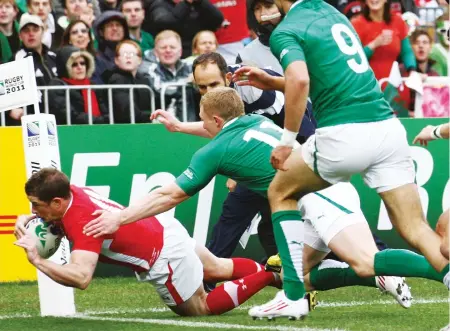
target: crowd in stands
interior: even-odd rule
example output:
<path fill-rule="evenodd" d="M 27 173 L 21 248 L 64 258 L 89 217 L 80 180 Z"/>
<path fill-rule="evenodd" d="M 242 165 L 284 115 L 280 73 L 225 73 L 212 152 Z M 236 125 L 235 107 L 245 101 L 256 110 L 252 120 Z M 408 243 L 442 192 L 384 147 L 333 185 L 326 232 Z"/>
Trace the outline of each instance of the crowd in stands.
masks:
<path fill-rule="evenodd" d="M 199 94 L 192 77 L 192 63 L 198 55 L 214 51 L 223 55 L 229 64 L 246 61 L 236 56 L 249 42 L 257 37 L 247 20 L 246 0 L 0 0 L 0 64 L 33 56 L 37 86 L 119 85 L 139 84 L 146 85 L 153 91 L 157 108 L 161 107 L 161 94 L 164 89 L 163 104 L 182 120 L 183 102 L 186 106 L 188 122 L 198 120 Z M 364 47 L 364 52 L 377 79 L 390 77 L 393 61 L 399 61 L 402 76 L 406 77 L 413 71 L 429 76 L 447 76 L 448 38 L 448 3 L 444 0 L 327 0 L 347 16 L 353 25 Z M 58 124 L 88 124 L 91 116 L 92 123 L 131 123 L 129 89 L 118 87 L 112 95 L 112 112 L 106 89 L 70 90 L 70 110 L 66 111 L 66 93 L 64 89 L 52 90 L 40 94 L 40 107 L 43 112 L 47 101 L 49 112 L 55 114 Z M 136 123 L 150 122 L 152 92 L 147 89 L 136 89 L 132 91 L 134 119 Z M 409 112 L 406 116 L 413 116 L 415 92 L 402 87 L 400 95 Z M 5 113 L 6 125 L 18 125 L 25 109 L 13 109 Z M 164 83 L 180 83 L 185 86 L 185 99 L 181 85 L 166 87 Z M 432 8 L 425 13 L 421 15 L 420 8 Z"/>

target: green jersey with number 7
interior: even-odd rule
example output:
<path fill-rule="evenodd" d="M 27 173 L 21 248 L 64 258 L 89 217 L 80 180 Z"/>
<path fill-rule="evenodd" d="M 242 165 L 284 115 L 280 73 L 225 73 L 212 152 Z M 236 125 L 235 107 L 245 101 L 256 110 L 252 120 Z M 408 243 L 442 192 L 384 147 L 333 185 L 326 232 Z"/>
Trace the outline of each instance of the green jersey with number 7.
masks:
<path fill-rule="evenodd" d="M 306 62 L 310 78 L 310 97 L 313 105 L 313 109 L 319 128 L 341 124 L 374 122 L 388 119 L 393 117 L 393 112 L 383 95 L 366 57 L 359 38 L 347 18 L 333 7 L 322 0 L 300 0 L 293 4 L 286 16 L 271 35 L 270 44 L 272 52 L 279 60 L 284 70 L 293 62 L 298 61 Z"/>

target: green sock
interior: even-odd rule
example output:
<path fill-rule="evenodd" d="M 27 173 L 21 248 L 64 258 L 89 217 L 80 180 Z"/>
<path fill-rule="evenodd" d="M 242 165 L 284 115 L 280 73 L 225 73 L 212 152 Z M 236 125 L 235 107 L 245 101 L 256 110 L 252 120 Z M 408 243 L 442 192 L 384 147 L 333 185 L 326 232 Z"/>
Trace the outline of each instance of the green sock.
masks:
<path fill-rule="evenodd" d="M 442 272 L 437 272 L 429 263 L 424 256 L 420 255 L 408 250 L 400 249 L 387 249 L 377 253 L 375 256 L 374 268 L 376 275 L 381 276 L 381 275 L 407 277 L 419 277 L 442 282 L 447 270 L 448 272 L 448 265 Z"/>
<path fill-rule="evenodd" d="M 301 299 L 305 294 L 305 290 L 303 280 L 303 247 L 304 227 L 299 210 L 291 210 L 277 212 L 272 214 L 272 219 L 275 239 L 282 263 L 284 275 L 283 278 L 283 287 L 287 298 L 295 301 Z"/>
<path fill-rule="evenodd" d="M 313 268 L 310 273 L 310 282 L 314 289 L 323 291 L 348 286 L 361 286 L 376 287 L 375 277 L 370 277 L 360 278 L 355 272 L 347 263 L 331 260 L 324 260 Z"/>

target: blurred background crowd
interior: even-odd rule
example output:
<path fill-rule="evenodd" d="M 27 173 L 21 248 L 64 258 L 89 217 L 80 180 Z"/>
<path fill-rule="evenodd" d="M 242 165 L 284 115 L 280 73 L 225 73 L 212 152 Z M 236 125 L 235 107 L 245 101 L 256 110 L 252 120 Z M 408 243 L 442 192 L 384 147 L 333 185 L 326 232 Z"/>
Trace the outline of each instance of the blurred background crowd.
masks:
<path fill-rule="evenodd" d="M 153 107 L 169 110 L 182 120 L 198 121 L 198 102 L 200 97 L 192 75 L 192 63 L 197 56 L 214 51 L 223 55 L 229 65 L 241 62 L 252 65 L 251 60 L 243 58 L 244 48 L 258 42 L 267 45 L 270 31 L 255 18 L 255 0 L 168 0 L 0 0 L 0 64 L 31 56 L 33 57 L 37 83 L 40 88 L 40 111 L 55 114 L 58 124 L 87 124 L 110 123 L 141 123 L 150 122 L 149 115 Z M 393 84 L 395 92 L 388 97 L 398 116 L 414 118 L 416 92 L 400 80 L 394 84 L 397 62 L 399 76 L 408 77 L 411 71 L 423 74 L 422 78 L 434 76 L 447 76 L 447 60 L 449 53 L 449 22 L 448 5 L 445 0 L 327 0 L 349 18 L 359 36 L 372 69 L 385 90 Z M 20 125 L 20 117 L 32 110 L 19 108 L 2 114 L 1 125 Z M 431 99 L 438 103 L 436 108 L 448 103 L 448 87 L 435 86 Z M 110 93 L 107 89 L 69 89 L 79 86 L 121 85 Z M 436 110 L 431 104 L 433 116 L 448 116 L 448 112 Z M 271 7 L 274 0 L 256 0 L 262 6 Z M 148 87 L 130 89 L 124 86 L 136 85 Z M 52 87 L 45 91 L 43 87 Z"/>

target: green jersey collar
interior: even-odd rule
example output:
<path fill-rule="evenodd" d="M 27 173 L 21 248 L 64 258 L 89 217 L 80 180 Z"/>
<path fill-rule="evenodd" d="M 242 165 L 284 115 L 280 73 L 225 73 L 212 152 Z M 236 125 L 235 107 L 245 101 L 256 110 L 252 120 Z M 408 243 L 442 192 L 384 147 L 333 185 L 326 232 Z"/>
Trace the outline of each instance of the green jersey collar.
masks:
<path fill-rule="evenodd" d="M 228 126 L 235 122 L 240 116 L 235 118 L 234 118 L 230 120 L 223 125 L 222 129 L 224 129 Z"/>
<path fill-rule="evenodd" d="M 298 0 L 290 7 L 289 12 L 295 7 L 304 1 L 305 0 Z"/>

